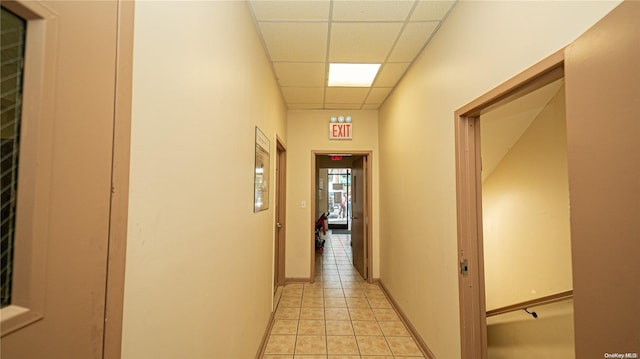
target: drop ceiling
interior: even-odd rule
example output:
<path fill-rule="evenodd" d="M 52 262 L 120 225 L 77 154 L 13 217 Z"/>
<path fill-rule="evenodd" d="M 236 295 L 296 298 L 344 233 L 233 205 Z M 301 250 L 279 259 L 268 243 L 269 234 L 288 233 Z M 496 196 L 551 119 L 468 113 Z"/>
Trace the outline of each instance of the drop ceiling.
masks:
<path fill-rule="evenodd" d="M 285 101 L 290 109 L 378 109 L 422 50 L 432 38 L 454 5 L 456 1 L 395 0 L 391 1 L 313 0 L 278 0 L 274 1 L 248 0 L 249 5 L 268 56 L 271 62 Z M 372 87 L 327 87 L 329 63 L 378 63 L 382 65 Z"/>

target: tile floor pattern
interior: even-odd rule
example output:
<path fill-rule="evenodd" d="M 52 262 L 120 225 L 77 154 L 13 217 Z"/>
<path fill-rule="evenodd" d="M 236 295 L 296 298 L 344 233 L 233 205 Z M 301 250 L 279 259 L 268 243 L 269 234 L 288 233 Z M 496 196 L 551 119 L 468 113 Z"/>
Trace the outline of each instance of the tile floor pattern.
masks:
<path fill-rule="evenodd" d="M 381 358 L 425 358 L 378 285 L 365 282 L 351 263 L 351 251 L 349 235 L 329 235 L 322 255 L 316 255 L 316 274 L 315 283 L 289 284 L 284 287 L 277 306 L 274 323 L 265 350 L 264 359 L 305 359 L 327 358 L 332 359 Z"/>

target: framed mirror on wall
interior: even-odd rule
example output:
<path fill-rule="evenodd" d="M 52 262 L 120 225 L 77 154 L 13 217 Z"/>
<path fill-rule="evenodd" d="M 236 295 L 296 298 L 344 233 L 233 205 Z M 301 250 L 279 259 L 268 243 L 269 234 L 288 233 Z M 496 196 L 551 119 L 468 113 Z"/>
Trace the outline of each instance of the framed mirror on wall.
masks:
<path fill-rule="evenodd" d="M 257 127 L 255 129 L 255 161 L 254 184 L 254 213 L 256 213 L 268 209 L 269 205 L 269 169 L 270 153 L 269 155 L 270 142 L 266 135 Z"/>

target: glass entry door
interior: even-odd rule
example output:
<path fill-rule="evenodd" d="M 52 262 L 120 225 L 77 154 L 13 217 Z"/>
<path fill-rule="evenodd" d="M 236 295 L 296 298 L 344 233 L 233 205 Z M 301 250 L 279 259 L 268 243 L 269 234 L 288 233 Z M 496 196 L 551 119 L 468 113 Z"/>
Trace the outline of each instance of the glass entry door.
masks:
<path fill-rule="evenodd" d="M 351 207 L 351 170 L 348 168 L 341 168 L 337 169 L 328 169 L 327 180 L 327 210 L 329 214 L 328 218 L 329 228 L 334 229 L 350 229 Z"/>

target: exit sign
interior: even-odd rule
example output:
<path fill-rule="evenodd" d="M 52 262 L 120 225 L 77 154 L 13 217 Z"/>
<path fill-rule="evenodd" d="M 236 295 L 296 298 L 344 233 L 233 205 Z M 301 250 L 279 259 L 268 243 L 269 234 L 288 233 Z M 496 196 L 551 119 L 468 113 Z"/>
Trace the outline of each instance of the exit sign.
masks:
<path fill-rule="evenodd" d="M 329 123 L 329 139 L 334 140 L 348 139 L 352 139 L 352 123 Z"/>

